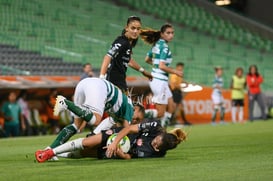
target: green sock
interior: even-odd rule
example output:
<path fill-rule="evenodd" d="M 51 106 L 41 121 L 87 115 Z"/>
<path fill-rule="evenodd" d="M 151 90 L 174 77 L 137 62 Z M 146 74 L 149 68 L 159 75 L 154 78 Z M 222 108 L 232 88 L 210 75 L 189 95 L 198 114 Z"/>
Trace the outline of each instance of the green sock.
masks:
<path fill-rule="evenodd" d="M 92 111 L 89 109 L 84 107 L 80 107 L 74 104 L 74 102 L 70 101 L 66 99 L 65 98 L 65 102 L 67 106 L 68 111 L 69 110 L 81 118 L 88 122 L 92 119 L 93 115 Z"/>
<path fill-rule="evenodd" d="M 224 120 L 225 112 L 225 108 L 223 107 L 221 107 L 220 112 L 220 118 L 222 122 Z"/>
<path fill-rule="evenodd" d="M 212 122 L 215 122 L 217 111 L 218 113 L 218 109 L 214 109 L 212 116 Z"/>
<path fill-rule="evenodd" d="M 61 130 L 57 137 L 50 146 L 52 149 L 66 142 L 71 137 L 78 132 L 77 131 L 77 130 L 73 124 L 71 124 L 67 126 Z"/>

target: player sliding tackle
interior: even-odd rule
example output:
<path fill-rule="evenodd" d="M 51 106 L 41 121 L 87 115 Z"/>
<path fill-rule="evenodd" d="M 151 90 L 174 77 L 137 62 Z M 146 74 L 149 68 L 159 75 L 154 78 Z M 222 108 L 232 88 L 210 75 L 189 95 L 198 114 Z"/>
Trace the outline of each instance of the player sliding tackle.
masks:
<path fill-rule="evenodd" d="M 101 79 L 97 78 L 86 78 L 79 82 L 76 86 L 74 96 L 74 103 L 68 100 L 62 96 L 58 96 L 56 102 L 54 109 L 54 114 L 58 115 L 63 110 L 67 109 L 75 114 L 74 123 L 69 125 L 62 129 L 57 137 L 50 146 L 50 148 L 54 148 L 66 142 L 72 136 L 78 132 L 83 124 L 85 125 L 87 121 L 92 125 L 97 125 L 101 123 L 102 115 L 104 111 L 108 113 L 113 119 L 108 119 L 103 122 L 103 125 L 99 125 L 101 130 L 105 130 L 110 128 L 117 122 L 121 123 L 124 127 L 128 126 L 132 119 L 139 119 L 140 115 L 140 112 L 134 111 L 132 103 L 130 99 L 124 94 L 115 86 L 111 83 L 106 80 Z M 97 132 L 101 132 L 98 129 Z"/>
<path fill-rule="evenodd" d="M 107 157 L 111 159 L 114 154 L 117 157 L 125 159 L 136 158 L 142 158 L 161 157 L 165 156 L 168 150 L 176 148 L 179 143 L 186 140 L 187 136 L 185 132 L 178 128 L 173 130 L 169 134 L 164 130 L 158 121 L 152 120 L 148 120 L 139 124 L 131 125 L 124 128 L 120 131 L 120 128 L 114 128 L 86 138 L 81 138 L 68 142 L 53 149 L 40 150 L 35 153 L 36 160 L 39 162 L 44 162 L 50 159 L 56 155 L 81 150 L 80 156 L 83 157 L 85 156 L 103 158 Z M 124 153 L 117 145 L 119 144 L 121 139 L 128 134 L 131 143 L 131 147 L 128 153 Z M 106 144 L 109 137 L 116 132 L 119 132 L 117 136 L 113 142 L 108 147 L 106 152 Z M 141 114 L 144 116 L 144 109 Z"/>

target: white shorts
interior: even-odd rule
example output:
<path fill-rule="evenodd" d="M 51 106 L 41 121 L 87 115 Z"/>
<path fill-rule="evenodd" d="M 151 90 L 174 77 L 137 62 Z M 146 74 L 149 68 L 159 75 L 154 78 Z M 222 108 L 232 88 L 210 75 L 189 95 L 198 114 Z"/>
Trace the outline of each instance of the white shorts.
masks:
<path fill-rule="evenodd" d="M 85 78 L 77 84 L 74 95 L 74 103 L 79 106 L 85 106 L 90 109 L 94 112 L 97 113 L 102 116 L 105 106 L 105 102 L 107 99 L 107 87 L 105 83 L 102 79 L 94 78 Z"/>
<path fill-rule="evenodd" d="M 165 81 L 157 79 L 154 78 L 149 84 L 151 89 L 153 93 L 153 96 L 152 101 L 155 103 L 159 104 L 163 104 L 167 105 L 168 103 L 168 99 L 172 97 L 172 94 L 168 84 L 168 81 Z"/>
<path fill-rule="evenodd" d="M 216 94 L 212 94 L 211 97 L 214 105 L 219 105 L 223 104 L 224 100 L 222 95 Z"/>

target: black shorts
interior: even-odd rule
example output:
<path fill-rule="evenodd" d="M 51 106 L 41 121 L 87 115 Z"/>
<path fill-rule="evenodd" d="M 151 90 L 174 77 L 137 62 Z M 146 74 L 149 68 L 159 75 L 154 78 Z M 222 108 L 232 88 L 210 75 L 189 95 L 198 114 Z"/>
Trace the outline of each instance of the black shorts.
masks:
<path fill-rule="evenodd" d="M 232 99 L 232 106 L 244 106 L 244 100 L 242 99 Z"/>
<path fill-rule="evenodd" d="M 102 159 L 107 158 L 105 154 L 106 150 L 107 149 L 102 149 L 106 146 L 108 138 L 112 135 L 112 134 L 117 133 L 123 128 L 121 127 L 117 127 L 119 128 L 114 128 L 100 132 L 102 133 L 102 139 L 101 144 L 97 149 L 97 155 L 98 159 Z"/>
<path fill-rule="evenodd" d="M 182 103 L 181 102 L 183 97 L 182 95 L 182 91 L 178 89 L 176 89 L 172 91 L 173 99 L 176 104 Z"/>

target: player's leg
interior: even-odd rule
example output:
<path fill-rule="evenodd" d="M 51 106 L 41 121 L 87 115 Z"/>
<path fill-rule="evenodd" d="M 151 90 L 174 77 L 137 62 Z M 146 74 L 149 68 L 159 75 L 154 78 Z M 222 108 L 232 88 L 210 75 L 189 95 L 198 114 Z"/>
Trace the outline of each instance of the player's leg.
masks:
<path fill-rule="evenodd" d="M 70 101 L 66 99 L 57 99 L 56 104 L 63 105 L 68 109 L 75 114 L 74 119 L 74 123 L 67 126 L 59 133 L 57 137 L 54 141 L 49 147 L 54 148 L 57 146 L 66 142 L 72 136 L 78 132 L 81 126 L 83 121 L 86 121 L 93 125 L 100 123 L 102 113 L 104 108 L 104 100 L 107 94 L 105 90 L 106 88 L 103 82 L 101 82 L 96 79 L 85 79 L 77 85 L 74 96 L 74 102 Z M 96 84 L 98 89 L 93 89 Z M 100 99 L 97 98 L 100 97 Z"/>
<path fill-rule="evenodd" d="M 254 95 L 249 93 L 248 97 L 249 101 L 248 105 L 249 109 L 249 120 L 252 121 L 254 120 L 253 116 L 253 112 L 254 106 L 255 96 Z"/>
<path fill-rule="evenodd" d="M 70 141 L 59 146 L 53 149 L 41 150 L 36 151 L 35 154 L 36 160 L 39 162 L 45 162 L 45 161 L 50 159 L 56 155 L 63 153 L 76 151 L 77 150 L 82 150 L 86 147 L 90 148 L 94 147 L 98 145 L 102 142 L 102 134 L 97 134 L 99 135 L 94 135 L 87 138 L 80 138 Z"/>
<path fill-rule="evenodd" d="M 175 105 L 171 94 L 166 94 L 171 97 L 168 98 L 168 103 L 166 109 L 166 110 L 162 119 L 161 118 L 161 123 L 163 127 L 167 127 L 170 123 L 172 116 L 173 112 L 174 114 L 175 109 Z"/>
<path fill-rule="evenodd" d="M 225 112 L 225 108 L 223 104 L 222 104 L 220 108 L 220 119 L 223 124 L 224 122 Z"/>
<path fill-rule="evenodd" d="M 54 148 L 64 143 L 68 140 L 75 134 L 78 132 L 79 126 L 82 122 L 82 119 L 76 116 L 74 116 L 74 119 L 73 124 L 70 124 L 65 127 L 61 130 L 56 138 L 52 143 L 50 146 L 50 148 Z M 58 96 L 56 100 L 56 103 L 54 107 L 54 114 L 57 115 L 63 110 L 66 109 L 73 110 L 77 110 L 74 112 L 76 112 L 81 109 L 80 107 L 75 105 L 72 101 L 67 100 L 66 98 L 62 96 Z M 77 86 L 75 90 L 74 97 L 74 101 L 79 105 L 84 103 L 85 99 L 85 97 L 83 89 L 81 82 L 77 85 Z"/>
<path fill-rule="evenodd" d="M 212 94 L 213 109 L 211 121 L 212 121 L 212 124 L 215 124 L 217 113 L 220 107 L 219 103 L 220 105 L 220 100 L 219 96 L 218 96 L 214 94 Z"/>
<path fill-rule="evenodd" d="M 239 109 L 238 118 L 240 123 L 244 122 L 243 121 L 244 113 L 243 106 L 240 106 Z"/>
<path fill-rule="evenodd" d="M 50 148 L 54 148 L 62 144 L 63 144 L 71 138 L 69 137 L 71 137 L 78 132 L 78 127 L 75 125 L 81 125 L 79 124 L 83 121 L 82 120 L 81 118 L 74 118 L 74 123 L 69 125 L 68 125 L 61 130 L 56 138 L 52 143 L 50 146 Z"/>
<path fill-rule="evenodd" d="M 110 117 L 108 117 L 101 121 L 101 122 L 96 128 L 93 132 L 94 134 L 98 134 L 99 133 L 103 130 L 107 130 L 111 128 L 115 123 L 115 122 L 112 117 L 108 116 Z"/>
<path fill-rule="evenodd" d="M 54 155 L 60 154 L 65 152 L 69 152 L 77 150 L 82 150 L 87 147 L 90 148 L 94 147 L 100 144 L 102 140 L 102 134 L 98 134 L 85 138 L 79 138 L 68 142 L 53 149 Z"/>
<path fill-rule="evenodd" d="M 237 108 L 236 101 L 236 100 L 232 100 L 232 106 L 231 110 L 232 122 L 235 123 L 236 123 Z"/>
<path fill-rule="evenodd" d="M 268 118 L 266 116 L 265 109 L 265 105 L 262 94 L 260 92 L 257 96 L 257 102 L 260 108 L 261 112 L 262 119 L 266 120 L 264 119 Z"/>
<path fill-rule="evenodd" d="M 218 110 L 219 105 L 214 105 L 214 107 L 211 120 L 214 125 L 216 118 Z"/>

